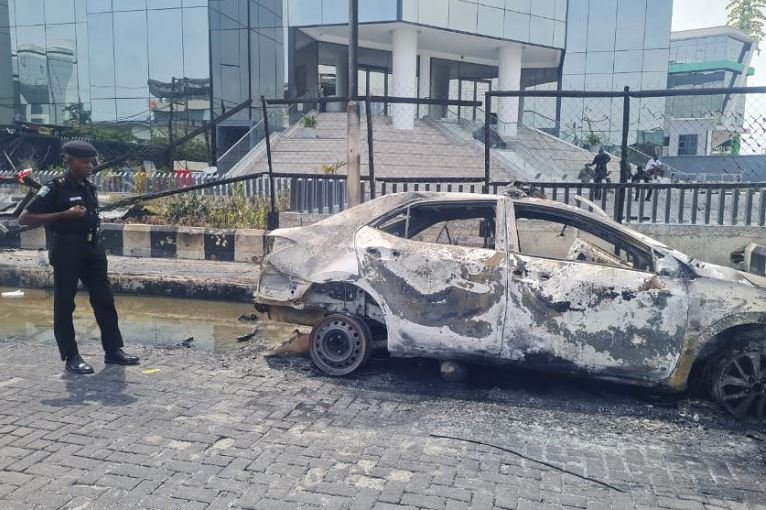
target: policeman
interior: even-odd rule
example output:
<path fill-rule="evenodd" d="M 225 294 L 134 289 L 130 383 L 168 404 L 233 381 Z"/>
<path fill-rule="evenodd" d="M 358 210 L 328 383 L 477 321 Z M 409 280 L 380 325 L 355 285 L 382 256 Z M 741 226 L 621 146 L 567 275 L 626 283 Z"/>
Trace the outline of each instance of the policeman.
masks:
<path fill-rule="evenodd" d="M 19 224 L 35 226 L 45 225 L 49 241 L 49 260 L 54 269 L 54 334 L 67 371 L 78 374 L 93 374 L 93 368 L 83 360 L 79 353 L 76 341 L 72 315 L 75 309 L 75 296 L 79 279 L 89 291 L 90 302 L 100 329 L 102 344 L 105 351 L 105 364 L 134 365 L 139 363 L 139 357 L 127 355 L 122 349 L 124 344 L 118 324 L 118 318 L 107 275 L 107 258 L 100 240 L 99 206 L 95 187 L 87 179 L 92 173 L 97 152 L 91 144 L 74 140 L 63 145 L 64 163 L 68 170 L 65 176 L 54 179 L 42 187 L 19 217 Z"/>

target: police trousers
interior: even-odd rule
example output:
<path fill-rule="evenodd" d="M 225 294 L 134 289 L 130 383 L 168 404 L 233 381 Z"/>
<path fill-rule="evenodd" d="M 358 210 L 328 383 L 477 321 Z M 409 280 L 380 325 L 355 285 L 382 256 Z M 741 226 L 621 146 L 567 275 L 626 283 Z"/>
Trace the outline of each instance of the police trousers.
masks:
<path fill-rule="evenodd" d="M 108 352 L 122 348 L 124 344 L 118 323 L 118 319 L 113 296 L 107 276 L 107 259 L 104 249 L 98 242 L 94 243 L 87 242 L 85 236 L 54 235 L 49 252 L 49 259 L 54 271 L 54 333 L 62 360 L 78 352 L 73 321 L 78 281 L 82 281 L 89 294 L 90 303 L 101 332 L 101 339 L 104 350 Z"/>

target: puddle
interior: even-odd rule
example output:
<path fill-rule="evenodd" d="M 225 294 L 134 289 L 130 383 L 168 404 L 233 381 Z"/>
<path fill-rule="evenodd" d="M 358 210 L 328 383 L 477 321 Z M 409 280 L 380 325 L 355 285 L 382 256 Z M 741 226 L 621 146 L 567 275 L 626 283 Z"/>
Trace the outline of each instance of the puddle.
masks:
<path fill-rule="evenodd" d="M 190 338 L 194 340 L 188 343 L 191 348 L 213 352 L 226 352 L 257 343 L 280 344 L 295 327 L 284 323 L 264 322 L 242 322 L 238 320 L 240 316 L 253 314 L 253 305 L 238 303 L 115 295 L 121 328 L 126 345 L 175 346 Z M 56 345 L 52 329 L 53 319 L 53 292 L 48 290 L 21 289 L 25 294 L 23 298 L 12 299 L 0 298 L 0 342 L 17 341 Z M 100 339 L 100 333 L 90 306 L 87 293 L 78 292 L 73 322 L 79 339 Z M 258 324 L 257 334 L 249 342 L 238 342 L 237 338 L 253 333 Z M 0 287 L 1 292 L 14 291 L 18 289 Z"/>

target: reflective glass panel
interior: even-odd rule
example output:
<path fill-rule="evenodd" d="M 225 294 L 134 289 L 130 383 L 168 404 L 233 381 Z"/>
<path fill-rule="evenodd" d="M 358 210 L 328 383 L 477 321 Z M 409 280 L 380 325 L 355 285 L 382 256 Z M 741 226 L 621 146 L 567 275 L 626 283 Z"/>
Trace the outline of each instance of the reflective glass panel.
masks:
<path fill-rule="evenodd" d="M 359 16 L 360 22 L 383 21 L 388 21 L 395 20 L 397 16 L 397 4 L 396 0 L 359 0 Z M 347 20 L 347 15 L 343 18 Z"/>
<path fill-rule="evenodd" d="M 185 77 L 200 79 L 209 78 L 209 70 L 208 17 L 206 8 L 191 8 L 187 9 L 183 9 L 183 23 L 184 73 Z"/>
<path fill-rule="evenodd" d="M 147 0 L 147 7 L 150 9 L 160 9 L 167 8 L 182 7 L 182 0 Z"/>
<path fill-rule="evenodd" d="M 115 98 L 115 72 L 114 49 L 112 29 L 112 14 L 88 14 L 88 38 L 91 92 L 95 109 L 97 105 L 96 99 Z M 99 106 L 102 110 L 109 107 Z M 112 101 L 112 112 L 114 106 Z"/>
<path fill-rule="evenodd" d="M 146 43 L 147 39 L 146 11 L 134 11 L 130 12 L 114 12 L 114 44 L 116 91 L 116 98 L 147 97 L 148 64 Z"/>
<path fill-rule="evenodd" d="M 75 13 L 74 0 L 45 0 L 45 12 L 46 22 L 49 24 L 72 23 L 75 21 Z"/>
<path fill-rule="evenodd" d="M 68 103 L 76 103 L 78 99 L 78 80 L 76 64 L 77 60 L 76 47 L 76 33 L 74 24 L 51 26 L 47 27 L 47 50 L 50 97 L 52 102 L 61 104 Z"/>
<path fill-rule="evenodd" d="M 147 8 L 146 0 L 116 0 L 113 5 L 115 12 L 119 11 L 123 11 L 144 10 Z"/>
<path fill-rule="evenodd" d="M 43 0 L 24 0 L 20 2 L 16 2 L 16 23 L 21 26 L 26 25 L 43 25 L 45 21 L 44 16 L 44 4 Z"/>
<path fill-rule="evenodd" d="M 164 82 L 170 82 L 172 77 L 178 78 L 183 77 L 183 59 L 182 12 L 178 9 L 170 9 L 166 10 L 151 10 L 147 12 L 148 22 L 148 40 L 149 78 Z"/>
<path fill-rule="evenodd" d="M 101 13 L 108 12 L 112 10 L 112 0 L 87 0 L 87 11 L 89 14 L 94 13 Z"/>
<path fill-rule="evenodd" d="M 116 118 L 115 99 L 100 99 L 92 101 L 92 122 L 114 122 Z"/>

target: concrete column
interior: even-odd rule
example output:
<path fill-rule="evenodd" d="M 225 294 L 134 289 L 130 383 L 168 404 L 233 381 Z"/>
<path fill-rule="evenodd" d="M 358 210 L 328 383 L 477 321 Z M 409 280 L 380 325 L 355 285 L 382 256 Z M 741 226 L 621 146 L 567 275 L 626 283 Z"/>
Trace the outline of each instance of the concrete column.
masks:
<path fill-rule="evenodd" d="M 423 99 L 431 97 L 431 57 L 428 55 L 420 55 L 419 91 L 419 97 Z M 420 118 L 426 117 L 429 113 L 429 107 L 425 105 L 420 105 L 419 112 Z"/>
<path fill-rule="evenodd" d="M 407 27 L 405 28 L 398 28 L 393 31 L 393 88 L 392 95 L 399 97 L 417 97 L 417 49 L 418 35 L 415 29 Z M 392 106 L 393 114 L 393 124 L 396 129 L 409 130 L 414 129 L 414 120 L 417 109 L 415 104 L 396 104 Z"/>
<path fill-rule="evenodd" d="M 519 45 L 508 45 L 500 48 L 499 57 L 499 89 L 503 91 L 508 90 L 521 90 L 522 47 Z M 519 111 L 519 98 L 499 98 L 498 111 L 498 130 L 500 134 L 510 137 L 514 137 L 517 135 Z"/>
<path fill-rule="evenodd" d="M 340 51 L 336 56 L 335 64 L 336 68 L 336 96 L 348 96 L 349 72 L 348 52 L 344 51 Z"/>

